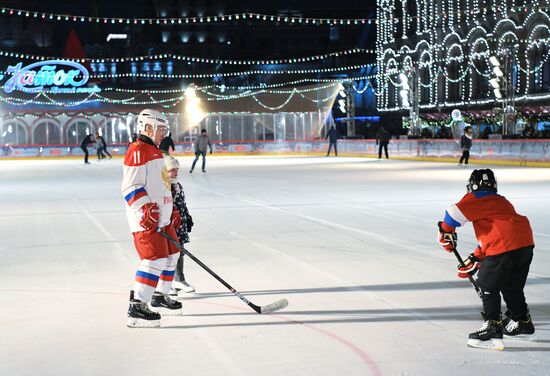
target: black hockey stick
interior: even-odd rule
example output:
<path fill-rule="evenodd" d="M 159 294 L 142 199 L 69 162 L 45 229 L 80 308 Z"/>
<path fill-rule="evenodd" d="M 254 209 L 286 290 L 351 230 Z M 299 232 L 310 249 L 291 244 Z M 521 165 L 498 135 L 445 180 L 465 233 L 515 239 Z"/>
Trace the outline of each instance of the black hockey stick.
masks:
<path fill-rule="evenodd" d="M 206 265 L 168 235 L 164 231 L 159 231 L 160 235 L 165 238 L 188 256 L 216 279 L 249 306 L 258 313 L 262 314 L 271 313 L 282 309 L 288 306 L 288 299 L 282 299 L 268 305 L 262 306 L 258 306 L 249 301 L 244 295 L 237 291 L 230 285 L 213 271 Z"/>
<path fill-rule="evenodd" d="M 481 290 L 474 279 L 470 274 L 468 278 L 471 284 L 474 288 L 477 294 L 482 301 L 483 295 L 483 294 Z M 457 248 L 453 248 L 453 253 L 457 259 L 461 267 L 465 267 L 464 261 L 456 249 Z M 482 310 L 481 314 L 484 319 L 486 319 L 486 314 Z"/>

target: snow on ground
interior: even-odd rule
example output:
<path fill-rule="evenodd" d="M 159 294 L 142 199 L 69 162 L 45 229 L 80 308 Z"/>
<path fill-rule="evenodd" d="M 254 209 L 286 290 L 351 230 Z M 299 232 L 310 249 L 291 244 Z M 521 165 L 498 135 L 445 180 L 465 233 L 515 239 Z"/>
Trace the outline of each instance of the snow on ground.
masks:
<path fill-rule="evenodd" d="M 208 157 L 206 173 L 187 173 L 191 158 L 182 158 L 180 177 L 195 224 L 188 249 L 257 305 L 262 305 L 287 297 L 290 306 L 274 315 L 258 315 L 192 261 L 186 260 L 187 279 L 198 288 L 196 294 L 183 296 L 184 316 L 163 318 L 161 329 L 130 329 L 125 327 L 128 295 L 138 261 L 124 215 L 124 203 L 120 195 L 121 159 L 84 164 L 79 160 L 0 161 L 0 375 L 138 375 L 173 373 L 196 375 L 550 375 L 550 169 L 494 167 L 501 193 L 511 200 L 519 212 L 529 217 L 535 232 L 536 248 L 526 293 L 537 330 L 538 342 L 505 341 L 506 349 L 500 353 L 467 348 L 467 334 L 481 326 L 480 301 L 467 281 L 456 279 L 456 260 L 437 246 L 436 224 L 447 206 L 461 199 L 470 172 L 453 164 L 347 158 L 300 157 Z M 475 245 L 471 224 L 459 231 L 459 249 L 464 257 Z"/>

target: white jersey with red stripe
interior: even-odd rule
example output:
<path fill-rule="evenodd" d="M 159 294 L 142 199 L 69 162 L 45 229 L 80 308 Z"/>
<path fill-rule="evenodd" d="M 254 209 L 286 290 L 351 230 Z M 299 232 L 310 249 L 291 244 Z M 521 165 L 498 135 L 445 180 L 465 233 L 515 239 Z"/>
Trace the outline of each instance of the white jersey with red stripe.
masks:
<path fill-rule="evenodd" d="M 171 186 L 162 153 L 153 143 L 148 137 L 142 135 L 134 142 L 130 144 L 126 153 L 123 167 L 122 194 L 126 202 L 126 214 L 131 232 L 136 232 L 145 230 L 140 224 L 143 215 L 142 206 L 147 203 L 156 203 L 160 210 L 160 215 L 159 226 L 163 227 L 169 224 L 173 206 L 173 202 L 171 192 Z"/>

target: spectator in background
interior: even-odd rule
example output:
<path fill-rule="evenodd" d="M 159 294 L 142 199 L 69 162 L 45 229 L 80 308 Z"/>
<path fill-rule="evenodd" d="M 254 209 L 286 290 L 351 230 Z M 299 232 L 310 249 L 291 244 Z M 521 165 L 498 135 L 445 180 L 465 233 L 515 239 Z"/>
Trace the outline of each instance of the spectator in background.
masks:
<path fill-rule="evenodd" d="M 421 138 L 424 139 L 432 139 L 434 138 L 431 129 L 427 128 L 423 128 L 421 132 Z"/>
<path fill-rule="evenodd" d="M 439 128 L 439 138 L 441 139 L 445 139 L 449 138 L 449 136 L 447 128 L 445 124 L 441 124 Z"/>
<path fill-rule="evenodd" d="M 384 149 L 386 158 L 387 159 L 389 158 L 388 153 L 388 144 L 391 137 L 389 133 L 386 131 L 384 127 L 380 127 L 380 128 L 377 133 L 376 138 L 376 145 L 379 145 L 379 153 L 378 151 L 379 158 L 377 159 L 381 159 L 382 155 L 382 149 Z"/>
<path fill-rule="evenodd" d="M 210 148 L 210 154 L 212 154 L 212 145 L 209 137 L 205 128 L 201 130 L 201 135 L 197 137 L 195 144 L 195 158 L 192 164 L 192 166 L 189 172 L 192 173 L 196 164 L 196 163 L 202 154 L 202 172 L 206 172 L 205 169 L 205 161 L 207 149 L 208 145 Z"/>
<path fill-rule="evenodd" d="M 490 127 L 488 126 L 486 126 L 482 133 L 481 137 L 479 138 L 484 139 L 488 139 L 489 137 L 490 131 Z"/>
<path fill-rule="evenodd" d="M 175 149 L 175 145 L 173 140 L 171 137 L 171 133 L 169 133 L 161 142 L 159 148 L 162 152 L 163 154 L 168 155 L 170 154 L 170 147 L 174 153 Z"/>
<path fill-rule="evenodd" d="M 334 126 L 331 126 L 325 138 L 325 140 L 329 139 L 329 146 L 327 154 L 327 158 L 330 154 L 331 149 L 334 145 L 334 152 L 336 157 L 337 155 L 337 141 L 339 137 L 338 133 Z"/>
<path fill-rule="evenodd" d="M 81 148 L 85 154 L 84 161 L 85 164 L 90 164 L 90 162 L 88 160 L 89 156 L 88 147 L 89 146 L 94 142 L 93 138 L 91 134 L 87 134 L 83 139 L 80 146 L 81 146 Z"/>
<path fill-rule="evenodd" d="M 468 165 L 470 151 L 472 144 L 472 137 L 473 139 L 472 131 L 472 127 L 467 125 L 464 129 L 464 133 L 462 137 L 461 138 L 461 142 L 460 144 L 462 149 L 462 153 L 458 166 L 461 167 L 463 166 L 462 163 L 464 162 L 464 167 L 467 167 Z"/>
<path fill-rule="evenodd" d="M 523 138 L 536 138 L 536 131 L 534 126 L 532 122 L 528 122 L 523 129 L 521 134 Z"/>

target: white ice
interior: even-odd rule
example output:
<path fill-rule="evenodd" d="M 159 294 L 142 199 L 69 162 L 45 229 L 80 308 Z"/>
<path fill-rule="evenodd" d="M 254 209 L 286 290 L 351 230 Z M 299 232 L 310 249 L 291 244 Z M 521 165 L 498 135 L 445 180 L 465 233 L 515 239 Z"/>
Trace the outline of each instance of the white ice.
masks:
<path fill-rule="evenodd" d="M 121 159 L 83 164 L 81 160 L 0 161 L 0 375 L 18 375 L 275 375 L 550 375 L 550 169 L 493 166 L 501 193 L 513 202 L 518 212 L 529 217 L 535 233 L 536 250 L 525 293 L 537 330 L 538 342 L 505 341 L 506 349 L 498 353 L 466 347 L 467 334 L 481 326 L 480 302 L 469 282 L 456 278 L 456 260 L 440 248 L 436 240 L 436 223 L 449 205 L 461 199 L 471 169 L 460 169 L 454 164 L 346 158 L 302 157 L 208 157 L 206 173 L 188 173 L 191 158 L 182 158 L 180 175 L 195 224 L 188 249 L 258 306 L 287 297 L 290 306 L 274 315 L 258 315 L 188 258 L 185 267 L 188 281 L 196 286 L 197 294 L 183 296 L 184 316 L 163 318 L 161 329 L 130 329 L 125 326 L 128 297 L 138 261 L 124 215 L 124 203 L 120 195 Z M 465 257 L 475 246 L 472 226 L 459 230 L 459 250 Z"/>

